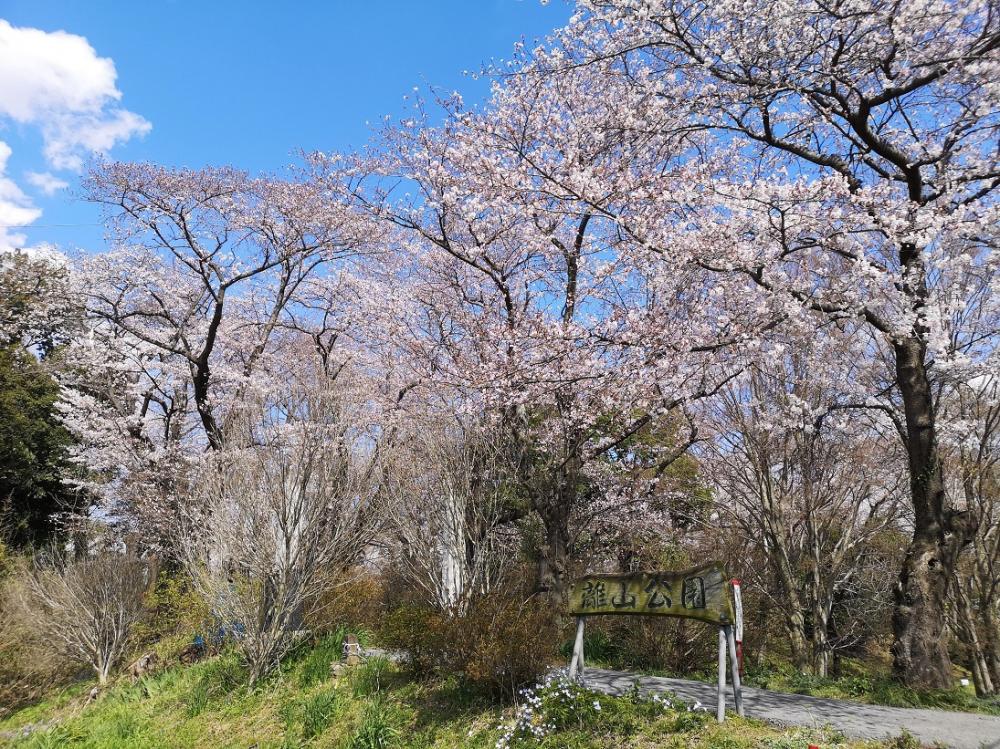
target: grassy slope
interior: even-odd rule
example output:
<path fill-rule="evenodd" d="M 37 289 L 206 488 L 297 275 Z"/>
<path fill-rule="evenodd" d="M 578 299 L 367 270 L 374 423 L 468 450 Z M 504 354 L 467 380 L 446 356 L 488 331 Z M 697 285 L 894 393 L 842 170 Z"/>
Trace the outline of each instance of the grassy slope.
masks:
<path fill-rule="evenodd" d="M 243 673 L 234 654 L 223 655 L 192 666 L 178 666 L 133 684 L 124 679 L 87 705 L 90 684 L 80 684 L 51 696 L 46 702 L 19 711 L 0 723 L 0 743 L 20 747 L 83 747 L 115 749 L 170 747 L 330 747 L 338 749 L 374 749 L 378 747 L 493 748 L 513 716 L 513 708 L 503 708 L 472 696 L 452 681 L 414 681 L 384 660 L 374 659 L 338 680 L 330 679 L 328 666 L 337 644 L 325 643 L 290 660 L 277 675 L 252 690 L 243 686 Z M 578 693 L 576 709 L 560 711 L 555 702 L 544 720 L 561 726 L 543 740 L 512 741 L 511 748 L 534 746 L 592 749 L 611 747 L 702 747 L 706 749 L 805 749 L 810 742 L 825 747 L 873 747 L 881 745 L 850 742 L 826 730 L 779 731 L 756 721 L 732 719 L 720 727 L 705 714 L 631 698 L 617 698 Z M 13 735 L 28 723 L 37 727 L 26 739 Z M 600 702 L 600 710 L 590 709 L 594 701 Z"/>

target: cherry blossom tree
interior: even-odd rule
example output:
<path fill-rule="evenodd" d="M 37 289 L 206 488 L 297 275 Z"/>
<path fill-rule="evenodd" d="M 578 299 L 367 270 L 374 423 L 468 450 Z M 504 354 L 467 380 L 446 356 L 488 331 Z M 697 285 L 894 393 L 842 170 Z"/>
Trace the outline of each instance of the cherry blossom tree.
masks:
<path fill-rule="evenodd" d="M 297 362 L 310 367 L 315 355 L 303 346 L 311 285 L 376 237 L 360 216 L 327 199 L 305 181 L 252 176 L 232 169 L 174 170 L 146 164 L 103 163 L 97 167 L 85 183 L 88 197 L 106 207 L 114 245 L 110 251 L 80 258 L 73 279 L 85 313 L 85 331 L 74 340 L 63 377 L 65 422 L 82 439 L 78 459 L 91 470 L 92 483 L 118 498 L 152 497 L 161 510 L 186 489 L 175 480 L 191 470 L 205 446 L 216 451 L 225 446 L 227 425 L 239 415 L 240 405 L 288 379 Z"/>
<path fill-rule="evenodd" d="M 973 533 L 972 517 L 947 495 L 940 449 L 935 387 L 940 378 L 972 377 L 995 340 L 995 330 L 967 328 L 957 337 L 980 342 L 976 350 L 957 352 L 949 326 L 956 312 L 975 304 L 995 304 L 995 288 L 967 287 L 970 275 L 989 275 L 996 263 L 997 189 L 1000 185 L 997 78 L 1000 16 L 993 0 L 956 5 L 948 2 L 728 3 L 663 0 L 584 0 L 569 26 L 516 67 L 512 87 L 548 101 L 563 101 L 563 114 L 598 136 L 642 145 L 618 184 L 605 184 L 568 153 L 556 153 L 562 169 L 536 169 L 535 178 L 611 217 L 637 245 L 655 249 L 676 268 L 692 262 L 723 275 L 739 275 L 788 316 L 857 321 L 859 333 L 876 337 L 869 356 L 887 355 L 893 366 L 892 388 L 870 392 L 859 406 L 896 414 L 903 425 L 913 512 L 913 534 L 896 589 L 893 656 L 897 673 L 914 686 L 948 686 L 951 676 L 945 634 L 947 592 L 957 557 Z M 612 118 L 608 95 L 629 101 L 632 112 Z"/>
<path fill-rule="evenodd" d="M 504 136 L 540 130 L 546 123 L 499 110 L 480 115 L 465 112 L 458 100 L 443 101 L 448 113 L 444 126 L 429 128 L 422 113 L 385 133 L 379 148 L 364 156 L 345 160 L 317 153 L 311 157 L 317 177 L 337 200 L 343 195 L 362 210 L 394 227 L 391 257 L 384 254 L 370 271 L 376 297 L 370 323 L 383 326 L 372 338 L 394 348 L 393 358 L 409 362 L 398 391 L 401 396 L 423 387 L 437 388 L 440 395 L 497 419 L 516 444 L 522 487 L 543 528 L 540 546 L 539 587 L 558 596 L 564 591 L 569 555 L 577 530 L 571 526 L 581 506 L 625 485 L 651 486 L 693 440 L 693 423 L 645 452 L 643 465 L 628 464 L 637 454 L 629 445 L 682 411 L 685 404 L 714 391 L 728 376 L 725 358 L 707 354 L 733 342 L 713 315 L 719 308 L 713 295 L 727 292 L 723 282 L 712 292 L 704 281 L 713 275 L 694 265 L 679 273 L 635 246 L 630 254 L 621 249 L 619 228 L 578 202 L 521 187 L 525 158 L 494 130 L 502 122 Z M 616 159 L 597 143 L 586 142 L 588 163 L 607 165 Z M 609 464 L 617 466 L 615 479 L 601 486 Z"/>
<path fill-rule="evenodd" d="M 994 694 L 1000 685 L 1000 540 L 1000 504 L 997 499 L 1000 453 L 1000 395 L 996 376 L 984 376 L 959 385 L 944 398 L 944 411 L 949 415 L 943 441 L 952 490 L 964 497 L 966 509 L 975 517 L 975 534 L 955 570 L 952 611 L 957 636 L 967 649 L 970 668 L 977 694 L 984 697 Z"/>
<path fill-rule="evenodd" d="M 245 380 L 251 376 L 301 283 L 325 264 L 351 251 L 360 241 L 355 221 L 304 183 L 251 177 L 231 169 L 173 170 L 138 164 L 109 163 L 94 170 L 87 183 L 89 198 L 108 207 L 119 250 L 95 258 L 87 268 L 89 314 L 187 368 L 192 400 L 209 446 L 217 449 L 223 445 L 223 427 L 212 397 L 213 381 Z M 212 370 L 226 341 L 240 340 L 239 350 L 231 350 L 217 373 Z M 227 304 L 242 312 L 240 322 L 227 327 Z"/>
<path fill-rule="evenodd" d="M 371 456 L 365 447 L 367 429 L 364 404 L 346 383 L 346 376 L 334 384 L 322 380 L 308 392 L 284 389 L 272 398 L 250 404 L 231 425 L 231 432 L 242 431 L 244 437 L 211 454 L 185 501 L 179 544 L 183 561 L 196 586 L 224 626 L 231 627 L 250 670 L 251 684 L 274 669 L 302 631 L 302 609 L 336 582 L 345 582 L 347 570 L 356 566 L 375 533 L 375 515 L 371 506 Z"/>

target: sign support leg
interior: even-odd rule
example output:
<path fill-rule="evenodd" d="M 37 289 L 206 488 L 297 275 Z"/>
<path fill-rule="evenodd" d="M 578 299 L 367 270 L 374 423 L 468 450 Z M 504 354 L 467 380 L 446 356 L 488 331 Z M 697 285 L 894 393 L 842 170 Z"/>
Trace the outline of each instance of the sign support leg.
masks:
<path fill-rule="evenodd" d="M 740 664 L 738 659 L 734 629 L 731 625 L 726 625 L 724 629 L 728 643 L 728 647 L 731 666 L 733 685 L 734 699 L 737 713 L 740 717 L 744 717 L 744 712 L 742 696 L 742 688 L 740 672 Z"/>
<path fill-rule="evenodd" d="M 583 675 L 584 667 L 584 624 L 585 618 L 581 616 L 576 617 L 577 623 L 576 633 L 573 652 L 569 672 L 569 676 L 572 678 Z"/>
<path fill-rule="evenodd" d="M 718 670 L 717 711 L 717 719 L 720 723 L 724 721 L 725 715 L 726 662 L 727 637 L 724 627 L 719 627 Z"/>

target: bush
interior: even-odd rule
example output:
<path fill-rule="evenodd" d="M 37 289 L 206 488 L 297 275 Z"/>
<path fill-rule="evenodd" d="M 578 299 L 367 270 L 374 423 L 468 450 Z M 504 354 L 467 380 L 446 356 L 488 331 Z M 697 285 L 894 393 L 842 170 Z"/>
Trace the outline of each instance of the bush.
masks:
<path fill-rule="evenodd" d="M 126 653 L 135 629 L 145 614 L 145 598 L 151 582 L 151 572 L 148 562 L 133 556 L 104 552 L 80 559 L 75 559 L 60 551 L 44 556 L 40 555 L 21 578 L 16 599 L 29 618 L 34 617 L 36 636 L 43 639 L 48 647 L 61 653 L 69 660 L 91 666 L 102 684 L 106 683 L 111 672 Z"/>
<path fill-rule="evenodd" d="M 419 676 L 429 675 L 441 667 L 444 656 L 441 639 L 444 635 L 446 627 L 446 620 L 441 614 L 426 608 L 405 604 L 390 612 L 382 626 L 382 636 L 388 646 L 402 651 L 410 670 Z"/>
<path fill-rule="evenodd" d="M 419 674 L 458 674 L 468 686 L 493 695 L 514 695 L 519 687 L 537 681 L 548 669 L 554 657 L 558 634 L 552 616 L 551 608 L 534 600 L 525 601 L 510 591 L 498 591 L 476 600 L 464 616 L 449 617 L 437 612 L 411 606 L 402 606 L 389 615 L 383 634 L 389 645 L 405 652 L 411 669 Z"/>
<path fill-rule="evenodd" d="M 23 559 L 8 556 L 4 562 L 5 567 L 0 576 L 0 721 L 17 708 L 38 700 L 54 687 L 68 682 L 82 669 L 62 658 L 36 636 L 38 614 L 18 605 L 15 592 L 25 572 Z"/>
<path fill-rule="evenodd" d="M 147 617 L 135 627 L 133 639 L 138 647 L 148 647 L 172 637 L 171 644 L 178 642 L 185 644 L 189 643 L 193 634 L 210 630 L 211 614 L 204 601 L 193 588 L 189 577 L 183 573 L 162 571 L 157 577 L 156 583 L 147 596 L 146 602 L 148 613 Z"/>
<path fill-rule="evenodd" d="M 681 676 L 694 676 L 711 664 L 717 646 L 715 630 L 699 622 L 655 617 L 592 617 L 587 620 L 585 631 L 585 658 L 587 663 L 605 667 L 631 671 L 664 672 Z M 573 642 L 568 640 L 562 644 L 561 654 L 568 660 L 572 652 Z"/>
<path fill-rule="evenodd" d="M 353 631 L 358 628 L 372 629 L 380 623 L 384 615 L 382 578 L 357 570 L 347 572 L 346 582 L 343 575 L 324 580 L 321 585 L 323 592 L 308 603 L 304 617 L 306 626 L 314 633 L 324 634 L 343 629 Z"/>

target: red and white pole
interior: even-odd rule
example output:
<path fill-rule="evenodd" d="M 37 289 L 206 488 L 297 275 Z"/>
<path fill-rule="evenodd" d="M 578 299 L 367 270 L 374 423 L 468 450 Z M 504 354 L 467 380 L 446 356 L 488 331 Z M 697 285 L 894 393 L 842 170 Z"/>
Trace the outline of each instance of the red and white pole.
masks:
<path fill-rule="evenodd" d="M 735 617 L 735 629 L 734 633 L 736 644 L 736 650 L 740 676 L 742 677 L 744 673 L 744 663 L 742 646 L 744 631 L 744 626 L 743 611 L 741 593 L 741 581 L 737 579 L 731 580 L 734 595 Z"/>

